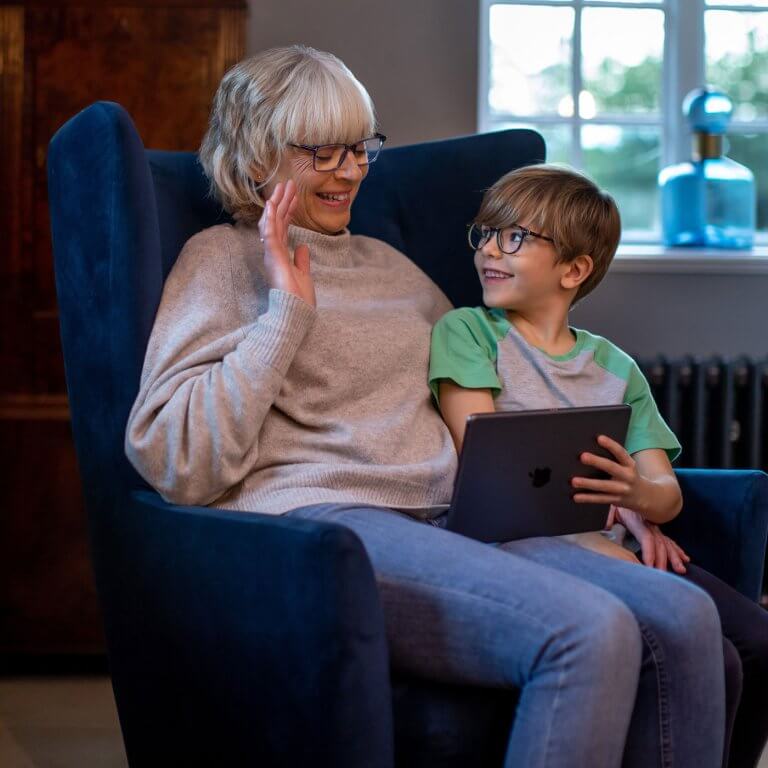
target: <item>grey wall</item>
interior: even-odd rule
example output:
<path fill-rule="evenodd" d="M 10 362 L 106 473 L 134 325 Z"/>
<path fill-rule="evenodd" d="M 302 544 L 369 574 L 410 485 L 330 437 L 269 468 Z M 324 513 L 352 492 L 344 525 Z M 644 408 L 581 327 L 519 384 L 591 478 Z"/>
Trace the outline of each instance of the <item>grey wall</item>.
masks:
<path fill-rule="evenodd" d="M 410 143 L 476 132 L 478 4 L 474 0 L 324 0 L 320 3 L 306 0 L 249 0 L 248 51 L 253 52 L 277 45 L 302 43 L 331 52 L 340 57 L 368 89 L 376 107 L 382 131 L 389 137 L 388 146 Z"/>
<path fill-rule="evenodd" d="M 632 354 L 643 356 L 665 355 L 676 356 L 685 354 L 733 356 L 744 354 L 760 357 L 768 357 L 768 274 L 690 274 L 610 272 L 596 291 L 572 311 L 570 323 L 607 337 Z"/>

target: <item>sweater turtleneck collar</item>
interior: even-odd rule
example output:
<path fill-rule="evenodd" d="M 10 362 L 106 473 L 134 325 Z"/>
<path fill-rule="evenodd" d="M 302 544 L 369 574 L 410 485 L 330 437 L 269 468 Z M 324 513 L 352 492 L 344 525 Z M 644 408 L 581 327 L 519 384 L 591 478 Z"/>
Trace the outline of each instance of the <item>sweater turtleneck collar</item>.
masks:
<path fill-rule="evenodd" d="M 309 257 L 311 262 L 331 267 L 354 267 L 353 261 L 351 235 L 348 229 L 344 229 L 337 235 L 326 235 L 311 229 L 307 229 L 288 224 L 288 244 L 292 251 L 298 246 L 305 242 L 309 247 Z M 263 248 L 260 242 L 259 227 L 235 221 L 235 229 L 251 241 L 256 240 L 256 248 Z"/>
<path fill-rule="evenodd" d="M 288 239 L 289 247 L 293 250 L 303 242 L 309 246 L 311 263 L 335 267 L 353 267 L 353 257 L 351 245 L 351 235 L 348 228 L 336 235 L 329 235 L 312 230 L 292 225 L 288 227 Z M 255 240 L 257 247 L 262 248 L 258 227 L 236 222 L 235 228 L 250 241 Z"/>
<path fill-rule="evenodd" d="M 289 224 L 288 235 L 289 244 L 292 249 L 303 243 L 308 244 L 310 251 L 310 261 L 322 265 L 338 267 L 345 267 L 352 266 L 351 236 L 349 230 L 345 228 L 341 233 L 334 235 L 329 235 Z"/>

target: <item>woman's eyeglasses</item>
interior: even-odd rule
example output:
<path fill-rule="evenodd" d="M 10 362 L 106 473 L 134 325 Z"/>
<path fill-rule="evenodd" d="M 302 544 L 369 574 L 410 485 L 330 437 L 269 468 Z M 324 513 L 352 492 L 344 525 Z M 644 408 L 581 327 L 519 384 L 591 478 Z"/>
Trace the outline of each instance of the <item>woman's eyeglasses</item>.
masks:
<path fill-rule="evenodd" d="M 340 168 L 344 163 L 349 152 L 351 152 L 358 166 L 366 166 L 375 162 L 386 139 L 383 134 L 378 133 L 371 137 L 349 145 L 341 143 L 318 145 L 312 145 L 290 144 L 290 146 L 312 153 L 314 170 L 320 172 L 331 172 Z"/>
<path fill-rule="evenodd" d="M 468 241 L 471 248 L 475 251 L 479 250 L 486 245 L 495 233 L 498 249 L 505 254 L 512 255 L 519 251 L 524 241 L 529 237 L 539 238 L 554 243 L 552 238 L 533 231 L 525 227 L 515 226 L 506 227 L 500 229 L 474 223 L 469 227 L 468 236 Z"/>

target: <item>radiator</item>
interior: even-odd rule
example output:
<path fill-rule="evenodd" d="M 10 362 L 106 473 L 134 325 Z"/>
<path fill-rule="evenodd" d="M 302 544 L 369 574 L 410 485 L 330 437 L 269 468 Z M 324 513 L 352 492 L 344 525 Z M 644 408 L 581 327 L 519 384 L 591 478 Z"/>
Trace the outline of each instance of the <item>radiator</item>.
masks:
<path fill-rule="evenodd" d="M 637 360 L 649 383 L 661 413 L 682 444 L 682 453 L 675 465 L 683 467 L 714 468 L 758 468 L 768 471 L 768 358 L 758 359 L 743 357 L 731 359 L 718 358 L 700 359 L 689 357 L 670 359 L 659 357 Z"/>

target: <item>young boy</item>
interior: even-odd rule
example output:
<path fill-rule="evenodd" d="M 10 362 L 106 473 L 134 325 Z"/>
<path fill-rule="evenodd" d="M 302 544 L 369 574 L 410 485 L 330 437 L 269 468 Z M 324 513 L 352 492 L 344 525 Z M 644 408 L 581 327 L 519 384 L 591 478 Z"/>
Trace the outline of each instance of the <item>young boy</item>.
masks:
<path fill-rule="evenodd" d="M 433 329 L 429 381 L 436 400 L 459 451 L 467 417 L 470 413 L 626 403 L 633 407 L 625 447 L 602 435 L 597 441 L 613 455 L 613 461 L 584 452 L 581 462 L 605 470 L 610 479 L 572 478 L 576 503 L 600 502 L 612 505 L 608 525 L 622 521 L 643 543 L 643 560 L 666 569 L 667 555 L 674 569 L 706 589 L 718 605 L 725 635 L 733 641 L 744 664 L 745 676 L 731 766 L 754 764 L 768 735 L 768 709 L 759 692 L 768 674 L 768 614 L 707 573 L 685 563 L 690 559 L 674 542 L 660 535 L 654 526 L 669 521 L 681 511 L 682 496 L 671 465 L 681 449 L 676 438 L 660 416 L 646 380 L 632 358 L 604 338 L 568 326 L 568 314 L 572 306 L 596 288 L 608 270 L 620 238 L 620 217 L 614 200 L 583 175 L 560 167 L 541 165 L 519 169 L 504 176 L 487 191 L 469 235 L 486 307 L 456 309 L 443 316 Z M 567 538 L 607 555 L 638 562 L 635 554 L 596 532 Z M 730 720 L 739 700 L 738 658 L 728 693 Z M 744 740 L 752 744 L 749 754 L 733 754 Z M 726 640 L 726 657 L 736 655 Z"/>
<path fill-rule="evenodd" d="M 506 175 L 487 192 L 470 236 L 486 307 L 458 309 L 447 314 L 433 329 L 430 384 L 459 450 L 469 413 L 627 403 L 633 407 L 625 449 L 606 438 L 600 441 L 617 459 L 613 464 L 587 453 L 583 463 L 599 466 L 612 476 L 612 481 L 573 479 L 576 502 L 602 501 L 640 512 L 652 523 L 669 522 L 681 509 L 681 494 L 670 463 L 679 453 L 680 445 L 659 414 L 643 375 L 632 359 L 607 340 L 568 326 L 568 314 L 573 303 L 590 293 L 605 275 L 620 239 L 620 218 L 615 203 L 584 177 L 562 168 L 534 166 Z M 635 559 L 597 534 L 568 537 L 605 554 Z M 672 559 L 676 570 L 683 572 L 682 554 Z"/>

